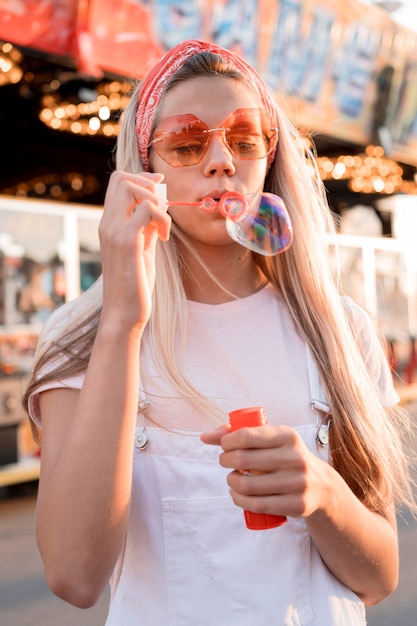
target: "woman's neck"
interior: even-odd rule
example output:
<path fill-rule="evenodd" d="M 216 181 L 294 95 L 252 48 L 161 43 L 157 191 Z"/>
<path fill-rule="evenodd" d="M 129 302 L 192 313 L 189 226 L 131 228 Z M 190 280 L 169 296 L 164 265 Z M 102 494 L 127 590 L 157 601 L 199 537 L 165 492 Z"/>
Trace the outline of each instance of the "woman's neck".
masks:
<path fill-rule="evenodd" d="M 252 295 L 261 289 L 268 281 L 259 268 L 255 264 L 252 252 L 237 244 L 222 246 L 199 246 L 198 252 L 201 262 L 190 252 L 183 250 L 183 283 L 188 300 L 209 304 L 219 304 Z"/>

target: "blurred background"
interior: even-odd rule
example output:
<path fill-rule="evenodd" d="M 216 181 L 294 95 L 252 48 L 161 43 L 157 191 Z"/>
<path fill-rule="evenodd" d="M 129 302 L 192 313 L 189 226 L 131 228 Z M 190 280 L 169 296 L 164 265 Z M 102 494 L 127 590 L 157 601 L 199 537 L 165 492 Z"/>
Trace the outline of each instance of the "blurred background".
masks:
<path fill-rule="evenodd" d="M 32 364 L 41 325 L 55 308 L 86 290 L 101 272 L 97 227 L 108 179 L 114 168 L 113 153 L 119 127 L 119 120 L 133 86 L 165 51 L 183 39 L 207 39 L 239 53 L 258 70 L 291 120 L 300 128 L 306 148 L 314 148 L 337 227 L 337 236 L 329 241 L 329 261 L 334 269 L 340 263 L 343 289 L 375 317 L 387 341 L 387 354 L 402 402 L 417 417 L 417 168 L 417 18 L 415 1 L 325 0 L 47 0 L 0 0 L 0 116 L 1 130 L 0 209 L 0 623 L 4 626 L 87 624 L 103 625 L 108 601 L 107 593 L 96 608 L 81 612 L 52 597 L 46 587 L 32 532 L 40 453 L 19 402 Z M 370 626 L 413 626 L 417 623 L 416 592 L 417 528 L 406 510 L 399 519 L 401 550 L 401 584 L 393 596 L 368 612 Z"/>

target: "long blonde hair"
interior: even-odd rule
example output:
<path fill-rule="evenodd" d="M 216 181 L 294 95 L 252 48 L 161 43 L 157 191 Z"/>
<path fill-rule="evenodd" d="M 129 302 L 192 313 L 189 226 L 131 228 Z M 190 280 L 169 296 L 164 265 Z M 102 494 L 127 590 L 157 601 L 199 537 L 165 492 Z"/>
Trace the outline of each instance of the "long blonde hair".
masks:
<path fill-rule="evenodd" d="M 379 511 L 391 500 L 416 510 L 410 478 L 406 439 L 411 430 L 407 413 L 399 407 L 384 408 L 377 384 L 370 375 L 365 364 L 366 350 L 349 308 L 340 294 L 330 269 L 327 248 L 327 237 L 334 229 L 334 222 L 326 200 L 324 189 L 314 165 L 314 156 L 306 152 L 296 130 L 278 109 L 279 140 L 276 155 L 265 182 L 264 190 L 282 196 L 293 223 L 294 239 L 290 249 L 277 257 L 254 256 L 258 266 L 283 297 L 298 328 L 309 346 L 315 361 L 331 407 L 332 421 L 330 443 L 333 464 L 360 500 L 370 508 Z M 101 277 L 84 295 L 57 310 L 49 319 L 40 338 L 33 373 L 24 398 L 24 405 L 27 411 L 29 397 L 44 383 L 82 371 L 87 368 L 99 321 L 102 301 L 102 282 Z M 174 224 L 170 241 L 157 243 L 157 269 L 153 308 L 149 324 L 150 337 L 160 370 L 179 392 L 211 414 L 214 419 L 223 418 L 215 407 L 190 385 L 176 364 L 174 338 L 176 333 L 185 333 L 185 311 L 186 299 L 181 280 L 180 235 Z M 200 76 L 221 76 L 245 82 L 245 77 L 238 73 L 231 63 L 212 53 L 201 53 L 189 59 L 165 85 L 164 94 L 178 82 Z M 139 85 L 124 113 L 117 148 L 117 169 L 135 173 L 142 171 L 134 129 Z"/>

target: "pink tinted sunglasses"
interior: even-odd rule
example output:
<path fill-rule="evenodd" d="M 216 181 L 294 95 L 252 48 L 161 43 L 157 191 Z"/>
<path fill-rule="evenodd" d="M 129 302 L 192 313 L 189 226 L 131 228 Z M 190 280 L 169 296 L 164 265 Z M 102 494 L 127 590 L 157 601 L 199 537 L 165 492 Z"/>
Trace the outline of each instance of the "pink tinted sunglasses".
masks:
<path fill-rule="evenodd" d="M 181 167 L 195 165 L 201 162 L 207 152 L 213 132 L 222 132 L 225 144 L 232 154 L 241 160 L 251 160 L 264 158 L 276 147 L 278 139 L 278 129 L 273 126 L 266 112 L 259 108 L 242 108 L 234 111 L 223 121 L 219 127 L 210 129 L 205 123 L 192 114 L 184 114 L 165 118 L 157 127 L 150 143 L 149 148 L 153 147 L 155 151 L 165 162 L 174 167 Z"/>

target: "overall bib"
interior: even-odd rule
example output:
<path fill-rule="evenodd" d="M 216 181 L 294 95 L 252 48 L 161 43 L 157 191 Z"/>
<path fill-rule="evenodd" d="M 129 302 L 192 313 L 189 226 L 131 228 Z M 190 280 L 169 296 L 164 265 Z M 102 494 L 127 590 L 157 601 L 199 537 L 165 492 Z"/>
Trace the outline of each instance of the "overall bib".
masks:
<path fill-rule="evenodd" d="M 154 427 L 146 427 L 149 444 L 143 451 L 139 446 L 143 433 L 143 424 L 137 428 L 138 445 L 134 453 L 134 474 L 131 510 L 125 548 L 111 581 L 111 604 L 106 626 L 360 626 L 366 623 L 364 606 L 355 594 L 339 582 L 326 567 L 311 539 L 303 519 L 289 518 L 285 526 L 263 531 L 247 530 L 241 509 L 234 505 L 228 491 L 226 477 L 229 471 L 219 466 L 219 447 L 202 444 L 199 438 L 200 433 L 187 431 L 173 432 Z M 314 362 L 307 349 L 307 358 L 312 410 L 312 424 L 296 428 L 307 447 L 324 461 L 328 461 L 328 445 L 318 445 L 317 436 L 321 423 L 318 411 L 329 411 Z"/>

